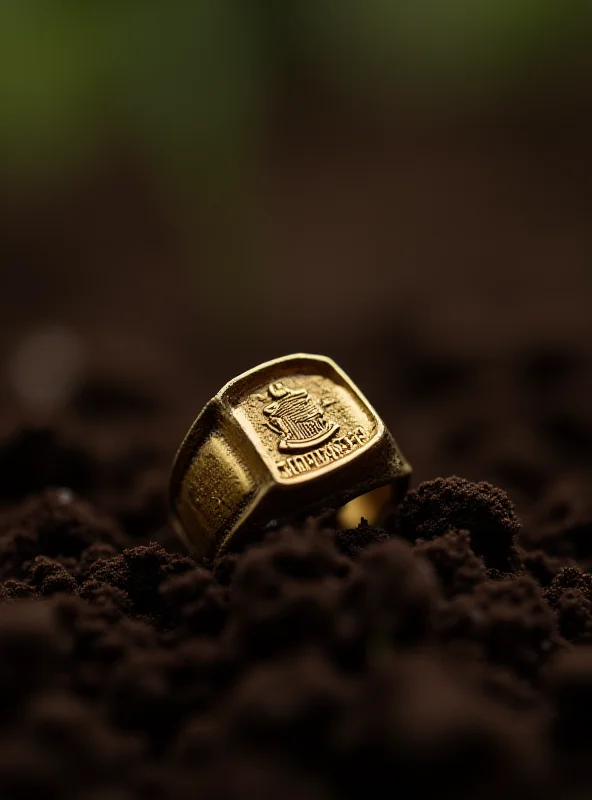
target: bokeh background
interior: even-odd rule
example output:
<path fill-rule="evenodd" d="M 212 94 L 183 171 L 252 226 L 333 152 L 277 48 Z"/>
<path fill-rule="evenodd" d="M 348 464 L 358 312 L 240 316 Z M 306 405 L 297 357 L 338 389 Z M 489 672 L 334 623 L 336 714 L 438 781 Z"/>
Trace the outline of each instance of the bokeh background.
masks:
<path fill-rule="evenodd" d="M 496 420 L 489 433 L 514 414 L 500 398 L 500 371 L 523 356 L 552 371 L 562 348 L 586 348 L 591 333 L 592 231 L 591 5 L 583 0 L 301 0 L 292 4 L 260 0 L 146 0 L 141 4 L 60 0 L 7 0 L 0 4 L 0 354 L 3 406 L 11 413 L 59 424 L 79 406 L 95 432 L 110 414 L 98 444 L 108 459 L 116 448 L 117 427 L 137 427 L 137 440 L 159 439 L 170 456 L 195 413 L 226 380 L 264 360 L 297 350 L 329 354 L 351 373 L 390 424 L 421 478 L 463 469 L 461 440 L 435 447 L 445 428 L 426 419 L 423 404 L 453 402 L 441 393 L 462 374 L 469 358 L 487 363 L 479 396 L 467 401 L 467 415 Z M 505 481 L 489 463 L 475 468 L 476 476 Z M 399 401 L 403 384 L 415 393 L 413 403 Z"/>

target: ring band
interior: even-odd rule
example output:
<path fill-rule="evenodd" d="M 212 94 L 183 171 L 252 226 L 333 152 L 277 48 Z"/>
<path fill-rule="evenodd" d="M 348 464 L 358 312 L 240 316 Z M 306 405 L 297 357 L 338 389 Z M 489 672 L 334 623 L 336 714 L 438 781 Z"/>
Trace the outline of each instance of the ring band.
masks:
<path fill-rule="evenodd" d="M 229 381 L 203 409 L 183 441 L 173 463 L 169 492 L 172 521 L 178 534 L 196 555 L 206 557 L 242 547 L 256 530 L 342 506 L 381 487 L 390 487 L 397 500 L 406 492 L 411 469 L 385 425 L 356 386 L 330 358 L 316 355 L 295 354 L 267 362 Z"/>

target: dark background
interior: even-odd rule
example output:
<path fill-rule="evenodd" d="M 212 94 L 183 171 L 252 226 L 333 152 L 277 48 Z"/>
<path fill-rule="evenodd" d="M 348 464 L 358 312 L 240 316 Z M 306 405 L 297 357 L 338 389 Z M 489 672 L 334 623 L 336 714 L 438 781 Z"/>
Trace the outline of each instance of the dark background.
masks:
<path fill-rule="evenodd" d="M 485 416 L 503 421 L 510 412 L 497 398 L 501 378 L 487 360 L 491 354 L 511 369 L 509 354 L 536 347 L 588 347 L 592 244 L 590 172 L 590 13 L 585 4 L 517 0 L 495 4 L 326 0 L 284 5 L 222 1 L 147 3 L 136 9 L 57 2 L 5 4 L 0 12 L 0 227 L 2 392 L 6 406 L 51 419 L 68 408 L 74 391 L 89 375 L 106 373 L 141 393 L 148 386 L 164 403 L 157 427 L 168 456 L 203 403 L 229 378 L 263 360 L 298 350 L 332 355 L 363 388 L 391 426 L 421 478 L 467 468 L 449 449 L 438 449 L 421 403 L 438 397 L 430 380 L 418 390 L 416 400 L 400 410 L 398 369 L 420 346 L 445 373 L 449 358 L 478 359 L 490 386 L 472 400 Z"/>

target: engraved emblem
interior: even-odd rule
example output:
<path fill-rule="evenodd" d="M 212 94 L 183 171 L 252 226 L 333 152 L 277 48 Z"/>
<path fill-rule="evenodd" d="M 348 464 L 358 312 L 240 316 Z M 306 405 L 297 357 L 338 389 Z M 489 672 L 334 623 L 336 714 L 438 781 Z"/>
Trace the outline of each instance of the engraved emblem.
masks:
<path fill-rule="evenodd" d="M 315 447 L 331 438 L 339 430 L 339 426 L 336 422 L 326 420 L 324 407 L 316 403 L 311 399 L 307 390 L 303 388 L 289 389 L 282 382 L 277 382 L 270 385 L 267 390 L 273 401 L 263 408 L 263 412 L 268 418 L 267 425 L 281 437 L 278 446 L 280 452 L 299 452 Z"/>

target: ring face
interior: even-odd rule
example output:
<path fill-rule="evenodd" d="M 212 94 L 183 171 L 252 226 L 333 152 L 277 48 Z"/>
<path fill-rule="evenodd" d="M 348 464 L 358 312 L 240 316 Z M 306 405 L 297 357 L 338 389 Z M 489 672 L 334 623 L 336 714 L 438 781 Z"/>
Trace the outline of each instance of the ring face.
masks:
<path fill-rule="evenodd" d="M 261 381 L 255 386 L 233 408 L 232 412 L 242 428 L 254 443 L 278 482 L 290 483 L 314 480 L 321 474 L 338 467 L 341 461 L 353 459 L 371 446 L 372 442 L 383 433 L 383 425 L 353 384 L 330 364 L 325 362 L 314 364 L 301 362 L 293 365 L 294 374 L 282 376 L 281 381 L 274 381 L 273 368 L 264 368 L 260 374 Z"/>
<path fill-rule="evenodd" d="M 219 552 L 239 541 L 239 535 L 253 528 L 330 508 L 336 508 L 356 497 L 380 486 L 396 484 L 404 488 L 411 470 L 382 421 L 356 386 L 331 359 L 321 356 L 296 354 L 268 362 L 239 376 L 225 385 L 207 405 L 192 426 L 176 456 L 170 483 L 170 500 L 173 520 L 180 535 L 195 550 L 202 554 Z"/>

